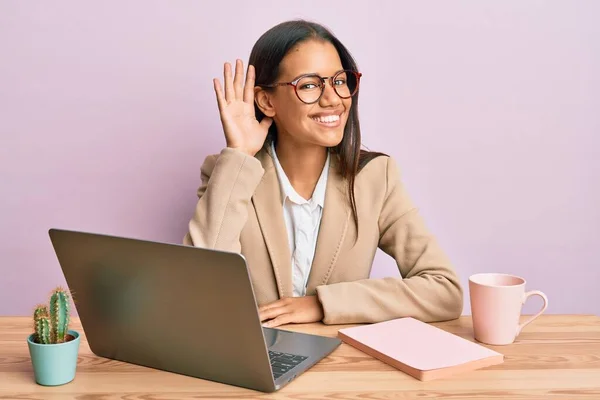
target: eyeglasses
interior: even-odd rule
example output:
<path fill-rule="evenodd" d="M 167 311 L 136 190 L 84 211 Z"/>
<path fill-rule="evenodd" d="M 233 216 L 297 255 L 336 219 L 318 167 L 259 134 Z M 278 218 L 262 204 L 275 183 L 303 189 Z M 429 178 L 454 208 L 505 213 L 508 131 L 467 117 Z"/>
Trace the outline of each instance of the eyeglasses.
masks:
<path fill-rule="evenodd" d="M 354 96 L 357 92 L 362 74 L 358 72 L 350 70 L 342 70 L 337 72 L 331 77 L 322 77 L 317 74 L 306 74 L 301 76 L 290 82 L 282 82 L 270 84 L 257 85 L 262 87 L 293 86 L 296 94 L 300 101 L 306 104 L 312 104 L 318 102 L 322 96 L 325 86 L 325 81 L 329 81 L 331 86 L 339 97 L 345 99 Z"/>

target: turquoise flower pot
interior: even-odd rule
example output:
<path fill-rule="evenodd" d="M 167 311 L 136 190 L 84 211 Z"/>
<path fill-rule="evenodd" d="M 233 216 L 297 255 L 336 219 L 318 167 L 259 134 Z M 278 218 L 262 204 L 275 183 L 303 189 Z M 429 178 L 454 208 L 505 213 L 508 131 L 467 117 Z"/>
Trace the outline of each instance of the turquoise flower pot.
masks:
<path fill-rule="evenodd" d="M 66 384 L 74 379 L 76 370 L 80 341 L 80 336 L 77 331 L 69 330 L 68 334 L 72 335 L 74 339 L 64 343 L 56 344 L 41 344 L 33 342 L 35 334 L 31 334 L 27 340 L 30 355 L 34 371 L 35 380 L 38 384 L 46 386 L 54 386 Z"/>

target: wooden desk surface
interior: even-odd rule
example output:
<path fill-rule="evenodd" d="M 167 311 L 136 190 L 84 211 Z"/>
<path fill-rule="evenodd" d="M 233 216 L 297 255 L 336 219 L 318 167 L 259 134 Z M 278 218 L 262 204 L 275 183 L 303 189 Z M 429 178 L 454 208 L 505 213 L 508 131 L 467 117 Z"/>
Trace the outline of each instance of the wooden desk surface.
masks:
<path fill-rule="evenodd" d="M 489 346 L 505 355 L 504 364 L 435 381 L 421 382 L 347 345 L 343 344 L 328 357 L 278 392 L 268 394 L 101 358 L 92 354 L 83 333 L 76 379 L 65 386 L 45 387 L 35 384 L 26 341 L 31 325 L 29 317 L 0 317 L 0 399 L 134 399 L 215 399 L 234 398 L 257 399 L 409 399 L 413 398 L 474 399 L 571 399 L 575 398 L 600 399 L 600 318 L 596 316 L 572 315 L 544 315 L 526 327 L 514 344 L 506 346 Z M 455 321 L 433 324 L 472 341 L 472 328 L 470 316 Z M 342 326 L 327 326 L 319 324 L 289 325 L 284 329 L 334 336 Z M 72 327 L 81 331 L 80 321 L 74 320 Z"/>

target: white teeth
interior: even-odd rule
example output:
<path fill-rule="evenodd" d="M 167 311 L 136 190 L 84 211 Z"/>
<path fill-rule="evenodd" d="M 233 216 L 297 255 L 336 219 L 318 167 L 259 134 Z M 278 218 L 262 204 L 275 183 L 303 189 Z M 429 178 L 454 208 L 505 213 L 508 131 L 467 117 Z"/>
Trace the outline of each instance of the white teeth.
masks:
<path fill-rule="evenodd" d="M 339 121 L 340 117 L 339 115 L 329 115 L 331 116 L 317 117 L 313 117 L 314 120 L 318 122 L 325 123 L 331 123 Z"/>

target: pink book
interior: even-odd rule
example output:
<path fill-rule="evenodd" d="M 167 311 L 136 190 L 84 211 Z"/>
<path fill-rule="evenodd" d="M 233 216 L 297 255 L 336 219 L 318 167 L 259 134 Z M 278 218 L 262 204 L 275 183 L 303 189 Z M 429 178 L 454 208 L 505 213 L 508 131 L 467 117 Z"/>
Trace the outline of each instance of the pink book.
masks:
<path fill-rule="evenodd" d="M 406 317 L 383 322 L 342 329 L 338 330 L 338 337 L 346 343 L 422 381 L 442 378 L 455 374 L 503 363 L 504 359 L 503 355 L 479 344 L 475 343 L 431 325 L 412 318 Z"/>

